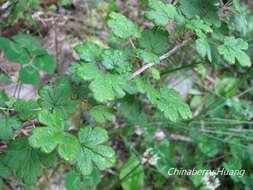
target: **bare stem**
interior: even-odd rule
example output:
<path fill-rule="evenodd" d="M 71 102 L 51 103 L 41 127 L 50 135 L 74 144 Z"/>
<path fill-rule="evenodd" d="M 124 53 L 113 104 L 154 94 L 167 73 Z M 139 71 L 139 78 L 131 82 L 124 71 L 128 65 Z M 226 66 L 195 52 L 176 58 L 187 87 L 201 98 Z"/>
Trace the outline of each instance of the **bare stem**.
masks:
<path fill-rule="evenodd" d="M 192 39 L 190 38 L 187 39 L 183 41 L 179 44 L 178 44 L 166 53 L 160 56 L 159 59 L 161 61 L 162 61 L 168 58 L 173 55 L 180 49 L 188 44 L 188 42 Z M 142 73 L 146 70 L 150 68 L 154 65 L 156 64 L 152 63 L 149 63 L 147 64 L 146 64 L 134 72 L 129 79 L 130 80 L 131 80 L 136 77 Z"/>

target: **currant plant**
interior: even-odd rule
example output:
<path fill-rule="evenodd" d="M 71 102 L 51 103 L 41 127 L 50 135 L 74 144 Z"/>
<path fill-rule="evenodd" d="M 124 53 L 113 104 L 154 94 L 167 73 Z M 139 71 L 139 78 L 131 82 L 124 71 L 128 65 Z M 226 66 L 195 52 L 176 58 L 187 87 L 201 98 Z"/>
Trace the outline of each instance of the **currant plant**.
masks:
<path fill-rule="evenodd" d="M 225 145 L 216 141 L 223 138 L 224 132 L 211 139 L 193 129 L 195 123 L 206 118 L 216 118 L 220 113 L 225 121 L 227 109 L 232 111 L 232 116 L 242 120 L 245 116 L 253 113 L 248 101 L 238 103 L 233 99 L 241 84 L 247 80 L 248 73 L 243 81 L 229 76 L 215 84 L 215 92 L 220 99 L 216 100 L 211 95 L 207 102 L 208 108 L 199 114 L 193 115 L 192 111 L 203 101 L 201 96 L 194 96 L 190 102 L 181 98 L 180 92 L 170 87 L 164 80 L 171 72 L 200 64 L 198 71 L 205 77 L 204 63 L 215 69 L 234 68 L 244 72 L 251 67 L 248 40 L 243 27 L 236 27 L 237 22 L 242 23 L 248 19 L 244 5 L 237 0 L 232 1 L 231 8 L 225 16 L 221 14 L 226 3 L 218 0 L 170 1 L 149 0 L 145 7 L 142 19 L 149 23 L 148 27 L 139 24 L 119 11 L 109 11 L 105 23 L 110 31 L 108 42 L 100 43 L 94 40 L 79 43 L 73 48 L 79 59 L 68 68 L 67 74 L 58 74 L 56 57 L 44 49 L 37 38 L 27 34 L 18 34 L 8 38 L 0 36 L 0 49 L 5 59 L 20 66 L 16 85 L 32 85 L 38 89 L 38 98 L 33 100 L 21 100 L 18 96 L 10 97 L 4 91 L 0 91 L 0 143 L 6 147 L 0 156 L 0 189 L 14 181 L 18 181 L 24 189 L 35 189 L 39 178 L 44 175 L 46 170 L 64 165 L 66 166 L 65 186 L 67 190 L 96 189 L 118 189 L 120 184 L 124 190 L 161 189 L 166 185 L 168 169 L 175 166 L 206 168 L 204 160 L 219 156 L 225 148 L 230 155 L 220 164 L 227 169 L 240 169 L 252 165 L 252 155 L 250 151 L 240 150 L 240 147 L 248 148 L 248 141 L 242 142 L 231 135 L 231 141 Z M 173 144 L 168 138 L 156 143 L 153 138 L 156 128 L 169 128 L 178 132 L 187 133 L 190 138 L 176 137 L 193 145 L 196 150 L 191 152 L 192 147 L 180 142 Z M 242 178 L 233 177 L 234 189 L 239 189 L 244 185 L 246 190 L 252 187 L 252 173 Z M 200 178 L 193 177 L 180 183 L 175 179 L 173 190 L 190 183 L 193 189 L 203 189 Z M 152 147 L 156 153 L 154 161 L 144 162 L 140 155 L 147 147 Z M 127 151 L 128 159 L 122 160 L 115 144 L 119 137 Z M 142 137 L 136 140 L 128 140 L 133 135 L 136 126 L 140 127 Z M 187 58 L 186 65 L 181 65 L 174 57 L 180 57 L 184 54 Z M 154 179 L 156 184 L 152 186 L 143 178 Z M 45 76 L 51 79 L 47 84 L 42 80 Z M 72 3 L 69 1 L 63 1 L 65 6 Z M 157 174 L 150 172 L 152 167 Z M 156 138 L 162 138 L 161 133 Z M 107 181 L 112 184 L 107 187 Z M 172 68 L 169 72 L 166 67 Z"/>

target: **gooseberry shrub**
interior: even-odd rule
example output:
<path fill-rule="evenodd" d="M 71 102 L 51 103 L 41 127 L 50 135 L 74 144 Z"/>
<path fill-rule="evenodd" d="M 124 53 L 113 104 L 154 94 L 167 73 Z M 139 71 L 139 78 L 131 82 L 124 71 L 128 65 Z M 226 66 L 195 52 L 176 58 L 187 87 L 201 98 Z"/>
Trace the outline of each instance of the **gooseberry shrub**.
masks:
<path fill-rule="evenodd" d="M 80 42 L 73 48 L 79 59 L 69 67 L 66 74 L 57 73 L 57 59 L 44 48 L 36 37 L 28 34 L 18 34 L 11 37 L 0 37 L 0 49 L 6 60 L 19 65 L 18 84 L 27 84 L 35 86 L 38 90 L 38 98 L 33 100 L 21 100 L 18 96 L 10 97 L 4 91 L 0 91 L 0 141 L 5 147 L 0 156 L 0 189 L 16 180 L 25 189 L 37 188 L 39 178 L 44 175 L 48 169 L 65 166 L 65 188 L 69 190 L 90 189 L 116 189 L 120 187 L 125 190 L 156 189 L 204 189 L 201 179 L 197 176 L 187 176 L 182 179 L 175 176 L 168 186 L 168 170 L 173 167 L 207 169 L 214 168 L 213 161 L 220 167 L 228 169 L 248 169 L 247 175 L 242 177 L 232 176 L 228 185 L 224 182 L 223 189 L 252 189 L 252 151 L 249 137 L 234 134 L 230 126 L 240 126 L 241 131 L 252 129 L 248 125 L 253 113 L 252 101 L 246 99 L 237 101 L 237 92 L 246 89 L 245 84 L 250 78 L 250 50 L 248 45 L 250 28 L 246 24 L 250 14 L 245 5 L 238 0 L 232 0 L 228 10 L 223 10 L 227 3 L 219 0 L 169 1 L 151 0 L 143 4 L 144 13 L 142 19 L 149 23 L 148 27 L 139 24 L 119 11 L 109 11 L 105 22 L 110 32 L 108 42 L 98 43 L 94 40 Z M 205 96 L 198 91 L 192 92 L 190 99 L 182 98 L 180 92 L 169 86 L 166 78 L 172 73 L 187 69 L 197 70 L 199 77 L 196 83 L 200 86 L 207 77 L 207 67 L 225 77 L 215 83 L 214 92 L 209 94 L 205 103 Z M 141 154 L 148 148 L 153 148 L 146 154 L 157 154 L 153 161 Z M 52 80 L 45 84 L 42 80 L 45 75 L 50 76 Z M 122 143 L 125 148 L 116 147 L 116 143 Z M 204 127 L 209 120 L 214 122 L 206 128 Z M 198 112 L 201 102 L 205 107 Z M 122 151 L 128 156 L 122 159 Z M 150 178 L 152 182 L 143 180 Z M 169 132 L 188 136 L 176 135 Z M 245 124 L 238 122 L 245 120 Z"/>

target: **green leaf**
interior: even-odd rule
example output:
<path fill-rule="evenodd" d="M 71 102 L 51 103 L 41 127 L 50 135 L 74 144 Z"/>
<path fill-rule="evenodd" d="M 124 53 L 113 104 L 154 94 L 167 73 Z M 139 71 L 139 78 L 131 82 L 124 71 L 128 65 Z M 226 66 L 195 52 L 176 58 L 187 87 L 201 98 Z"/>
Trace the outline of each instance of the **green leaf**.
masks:
<path fill-rule="evenodd" d="M 135 155 L 132 155 L 129 159 L 123 166 L 120 171 L 120 176 L 121 186 L 122 186 L 124 190 L 140 190 L 144 184 L 144 173 L 143 166 Z"/>
<path fill-rule="evenodd" d="M 8 120 L 8 118 L 0 118 L 0 139 L 3 140 L 10 140 L 13 136 L 13 132 L 12 128 L 9 123 Z"/>
<path fill-rule="evenodd" d="M 144 63 L 152 63 L 156 64 L 160 62 L 159 58 L 156 54 L 142 50 L 137 50 L 137 55 L 143 59 Z"/>
<path fill-rule="evenodd" d="M 22 127 L 21 123 L 15 118 L 13 117 L 1 117 L 0 115 L 0 139 L 3 140 L 8 140 L 12 139 L 13 135 L 13 129 L 11 128 L 18 129 Z"/>
<path fill-rule="evenodd" d="M 40 148 L 43 152 L 48 153 L 52 152 L 57 146 L 58 144 L 62 142 L 64 138 L 64 134 L 63 133 L 60 129 L 51 127 L 42 127 L 40 128 L 36 128 L 32 130 L 32 134 L 29 138 L 29 142 L 33 148 Z"/>
<path fill-rule="evenodd" d="M 72 0 L 60 0 L 60 4 L 64 6 L 68 6 L 72 4 Z"/>
<path fill-rule="evenodd" d="M 111 147 L 104 145 L 103 144 L 108 141 L 108 135 L 106 130 L 101 128 L 92 128 L 88 126 L 79 130 L 79 140 L 81 144 L 81 149 L 77 158 L 77 164 L 81 170 L 84 175 L 88 175 L 92 172 L 94 163 L 96 167 L 102 170 L 106 169 L 114 165 L 115 161 L 115 153 Z"/>
<path fill-rule="evenodd" d="M 149 6 L 151 9 L 151 11 L 147 12 L 145 15 L 148 19 L 154 21 L 155 24 L 158 25 L 166 26 L 169 22 L 170 19 L 174 19 L 178 14 L 176 8 L 171 4 L 166 4 L 160 1 L 152 0 L 149 1 Z"/>
<path fill-rule="evenodd" d="M 97 105 L 99 106 L 94 106 L 91 110 L 90 112 L 92 117 L 99 123 L 104 123 L 108 120 L 110 120 L 110 122 L 113 118 L 113 114 L 112 114 L 110 109 L 105 106 L 101 105 Z"/>
<path fill-rule="evenodd" d="M 190 119 L 192 116 L 192 114 L 190 110 L 188 105 L 181 100 L 179 93 L 172 89 L 165 88 L 161 88 L 160 91 L 160 97 L 156 104 L 158 109 L 164 113 L 165 117 L 171 120 L 172 121 L 177 121 L 180 117 L 180 116 L 184 119 Z"/>
<path fill-rule="evenodd" d="M 69 172 L 68 172 L 65 177 L 65 186 L 66 190 L 81 190 L 81 181 L 80 174 L 77 173 L 73 171 Z"/>
<path fill-rule="evenodd" d="M 158 100 L 160 96 L 159 92 L 154 88 L 153 87 L 153 86 L 148 83 L 143 81 L 141 78 L 136 78 L 138 79 L 135 79 L 136 84 L 139 91 L 142 93 L 146 94 L 148 98 L 152 104 L 156 104 L 156 103 Z"/>
<path fill-rule="evenodd" d="M 186 27 L 190 29 L 195 32 L 196 32 L 197 36 L 201 38 L 203 38 L 205 35 L 205 33 L 209 33 L 213 32 L 213 30 L 210 26 L 210 24 L 205 22 L 199 18 L 191 20 L 186 24 Z"/>
<path fill-rule="evenodd" d="M 179 93 L 172 89 L 164 88 L 160 88 L 160 91 L 157 90 L 150 85 L 139 78 L 135 81 L 140 92 L 145 93 L 152 104 L 156 106 L 161 112 L 163 112 L 165 117 L 172 121 L 177 121 L 180 117 L 184 119 L 189 119 L 193 116 L 188 105 L 181 100 Z"/>
<path fill-rule="evenodd" d="M 14 104 L 14 109 L 20 114 L 18 115 L 21 120 L 25 120 L 34 118 L 36 115 L 35 109 L 38 109 L 39 107 L 38 103 L 36 102 L 38 101 L 32 100 L 17 100 Z"/>
<path fill-rule="evenodd" d="M 241 66 L 247 66 L 247 67 L 251 65 L 251 61 L 249 56 L 243 51 L 248 49 L 248 43 L 241 39 L 240 38 L 236 39 L 233 37 L 225 37 L 223 45 L 218 46 L 218 52 L 222 55 L 223 55 L 225 60 L 232 64 L 235 64 L 235 60 L 237 59 Z"/>
<path fill-rule="evenodd" d="M 198 148 L 199 148 L 201 152 L 209 157 L 213 157 L 217 155 L 221 149 L 220 148 L 220 143 L 218 141 L 214 140 L 212 140 L 209 138 L 203 136 L 201 137 L 200 137 L 196 139 L 198 144 Z"/>
<path fill-rule="evenodd" d="M 71 84 L 70 80 L 64 79 L 62 79 L 57 81 L 53 89 L 51 86 L 44 86 L 39 92 L 40 97 L 39 102 L 39 103 L 44 109 L 51 110 L 53 109 L 58 112 L 62 112 L 65 116 L 73 114 L 76 110 L 76 103 L 70 99 L 73 92 L 72 84 Z"/>
<path fill-rule="evenodd" d="M 83 178 L 83 182 L 84 188 L 89 189 L 93 187 L 98 184 L 101 180 L 101 175 L 100 171 L 96 168 L 93 168 L 93 170 L 91 174 L 89 175 L 84 176 Z"/>
<path fill-rule="evenodd" d="M 54 56 L 47 54 L 45 55 L 39 56 L 34 59 L 32 63 L 35 67 L 45 71 L 48 74 L 53 74 L 56 68 L 56 64 Z"/>
<path fill-rule="evenodd" d="M 0 177 L 0 188 L 1 190 L 4 189 L 4 183 L 2 179 Z"/>
<path fill-rule="evenodd" d="M 93 63 L 97 61 L 97 59 L 98 61 L 102 52 L 102 50 L 97 44 L 90 42 L 86 42 L 88 43 L 81 44 L 75 47 L 75 51 L 79 54 L 81 60 L 88 62 L 93 62 Z"/>
<path fill-rule="evenodd" d="M 42 127 L 33 129 L 32 134 L 29 138 L 30 145 L 36 148 L 40 148 L 43 152 L 48 153 L 52 152 L 55 148 L 59 145 L 58 149 L 59 155 L 72 164 L 76 159 L 77 154 L 80 150 L 80 146 L 77 139 L 72 135 L 66 132 L 64 132 L 64 127 L 65 129 L 66 122 L 64 119 L 62 114 L 54 112 L 53 113 L 43 110 L 44 111 L 40 112 L 38 117 L 40 122 L 41 122 L 47 125 L 47 127 Z"/>
<path fill-rule="evenodd" d="M 190 2 L 187 0 L 181 0 L 180 3 L 180 8 L 185 16 L 188 18 L 195 18 L 195 17 L 200 15 L 202 10 L 201 3 L 199 0 L 193 0 Z"/>
<path fill-rule="evenodd" d="M 11 172 L 10 168 L 3 164 L 1 159 L 0 161 L 0 172 L 1 170 L 0 175 L 1 178 L 6 178 L 10 176 L 11 176 Z"/>
<path fill-rule="evenodd" d="M 157 80 L 161 79 L 160 78 L 160 74 L 159 70 L 155 69 L 156 68 L 151 68 L 151 73 L 153 78 Z"/>
<path fill-rule="evenodd" d="M 139 38 L 140 36 L 140 32 L 138 26 L 131 21 L 123 15 L 119 13 L 113 12 L 109 14 L 109 19 L 107 23 L 110 28 L 111 28 L 113 33 L 117 36 L 124 39 L 131 37 Z"/>
<path fill-rule="evenodd" d="M 58 150 L 59 154 L 67 161 L 71 163 L 74 163 L 72 162 L 76 161 L 77 155 L 79 153 L 80 149 L 80 145 L 76 137 L 68 133 L 65 133 L 64 136 L 63 140 L 60 144 Z"/>
<path fill-rule="evenodd" d="M 154 150 L 157 155 L 160 159 L 159 159 L 157 164 L 156 167 L 158 171 L 165 175 L 168 175 L 168 172 L 170 168 L 172 168 L 176 167 L 177 160 L 176 159 L 174 156 L 174 152 L 173 150 L 174 144 L 170 143 L 170 141 L 165 138 L 165 139 L 160 142 L 155 144 Z M 165 150 L 167 151 L 164 151 Z"/>
<path fill-rule="evenodd" d="M 209 61 L 211 62 L 212 60 L 211 53 L 211 49 L 209 44 L 206 38 L 200 38 L 196 40 L 196 48 L 197 52 L 202 56 L 200 57 L 204 57 L 207 56 Z"/>
<path fill-rule="evenodd" d="M 86 80 L 92 80 L 98 77 L 102 74 L 98 68 L 95 64 L 91 64 L 85 63 L 87 64 L 82 64 L 76 69 L 76 73 L 81 79 Z"/>
<path fill-rule="evenodd" d="M 122 98 L 125 94 L 125 93 L 122 88 L 126 82 L 121 76 L 117 75 L 108 74 L 106 75 L 102 75 L 97 78 L 91 82 L 89 87 L 94 94 L 94 98 L 98 101 L 100 102 L 104 102 L 113 100 L 117 98 Z"/>
<path fill-rule="evenodd" d="M 6 102 L 8 101 L 8 97 L 4 91 L 2 90 L 0 90 L 0 106 L 3 107 L 4 107 Z"/>
<path fill-rule="evenodd" d="M 37 56 L 40 55 L 47 54 L 46 50 L 43 49 L 38 40 L 30 35 L 24 34 L 18 34 L 20 35 L 15 35 L 12 39 L 23 48 L 25 48 L 29 53 Z"/>
<path fill-rule="evenodd" d="M 64 128 L 64 121 L 65 123 L 64 115 L 62 113 L 58 112 L 50 112 L 46 110 L 43 110 L 38 113 L 38 118 L 40 122 L 48 126 L 57 128 L 62 129 Z"/>
<path fill-rule="evenodd" d="M 118 50 L 106 50 L 103 55 L 103 58 L 102 63 L 106 68 L 107 69 L 112 70 L 110 69 L 114 69 L 120 73 L 122 73 L 126 72 L 131 71 L 131 69 L 130 65 L 127 60 L 127 54 L 126 56 L 125 52 Z"/>
<path fill-rule="evenodd" d="M 19 74 L 19 78 L 22 83 L 26 84 L 39 85 L 40 81 L 41 77 L 40 79 L 40 75 L 38 71 L 38 70 L 31 66 L 27 66 L 25 67 L 20 69 Z"/>
<path fill-rule="evenodd" d="M 203 1 L 199 0 L 190 0 L 192 1 L 186 0 L 180 0 L 180 4 L 179 8 L 182 12 L 188 19 L 192 19 L 200 17 L 201 18 L 206 22 L 207 22 L 214 25 L 216 27 L 220 27 L 221 25 L 221 20 L 219 16 L 219 14 L 217 14 L 217 7 L 213 0 L 206 0 L 204 4 Z"/>
<path fill-rule="evenodd" d="M 45 166 L 43 163 L 44 159 L 47 159 L 47 156 L 53 156 L 51 155 L 46 155 L 41 153 L 40 151 L 29 146 L 27 138 L 23 137 L 24 138 L 17 138 L 10 146 L 8 150 L 4 159 L 8 166 L 16 171 L 16 175 L 20 178 L 22 178 L 26 184 L 33 184 L 36 182 L 37 178 L 43 174 L 43 169 Z"/>
<path fill-rule="evenodd" d="M 158 30 L 144 30 L 142 33 L 140 40 L 139 38 L 139 43 L 141 47 L 146 49 L 159 55 L 164 53 L 168 50 L 169 44 L 169 35 L 166 31 Z"/>
<path fill-rule="evenodd" d="M 4 55 L 6 59 L 14 63 L 23 64 L 27 64 L 29 62 L 30 58 L 26 50 L 20 46 L 20 45 L 13 42 L 5 38 L 1 37 L 0 38 L 0 50 L 4 52 Z"/>

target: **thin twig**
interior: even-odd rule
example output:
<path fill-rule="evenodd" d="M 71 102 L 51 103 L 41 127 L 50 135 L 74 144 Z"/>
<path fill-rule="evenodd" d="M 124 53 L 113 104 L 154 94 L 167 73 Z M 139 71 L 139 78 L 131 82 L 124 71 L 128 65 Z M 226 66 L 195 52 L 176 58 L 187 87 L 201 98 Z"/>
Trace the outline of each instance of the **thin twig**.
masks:
<path fill-rule="evenodd" d="M 181 135 L 177 134 L 170 134 L 170 136 L 169 136 L 172 140 L 179 141 L 188 142 L 186 143 L 192 142 L 192 139 L 186 136 Z"/>
<path fill-rule="evenodd" d="M 59 65 L 59 52 L 58 37 L 58 21 L 57 19 L 58 18 L 54 19 L 54 40 L 55 50 L 56 62 L 57 68 Z"/>
<path fill-rule="evenodd" d="M 187 45 L 187 43 L 193 38 L 189 38 L 183 41 L 179 44 L 176 45 L 176 46 L 166 53 L 159 57 L 159 60 L 162 61 L 166 59 L 175 54 L 178 50 Z M 146 64 L 134 72 L 129 79 L 130 80 L 131 80 L 136 77 L 142 73 L 146 70 L 150 68 L 154 65 L 156 64 L 154 63 L 149 63 L 147 64 Z"/>
<path fill-rule="evenodd" d="M 227 155 L 220 155 L 220 156 L 207 160 L 204 161 L 204 163 L 210 164 L 210 163 L 218 161 L 221 159 L 222 159 Z"/>
<path fill-rule="evenodd" d="M 134 48 L 135 49 L 136 48 L 134 43 L 133 42 L 131 38 L 130 37 L 129 41 L 133 49 Z"/>

